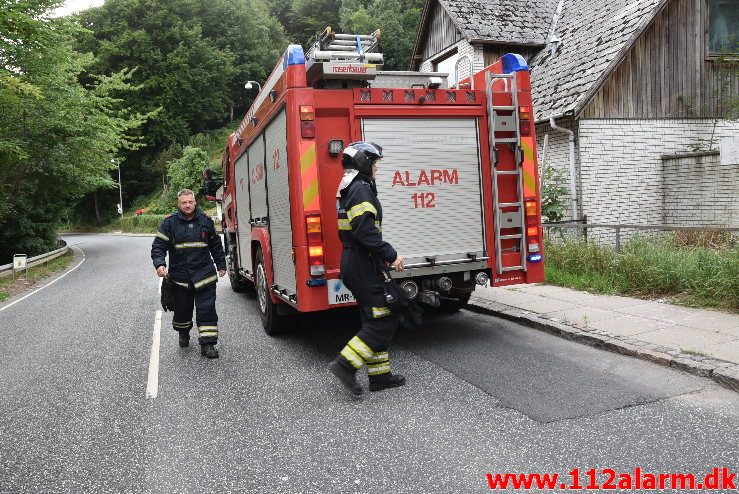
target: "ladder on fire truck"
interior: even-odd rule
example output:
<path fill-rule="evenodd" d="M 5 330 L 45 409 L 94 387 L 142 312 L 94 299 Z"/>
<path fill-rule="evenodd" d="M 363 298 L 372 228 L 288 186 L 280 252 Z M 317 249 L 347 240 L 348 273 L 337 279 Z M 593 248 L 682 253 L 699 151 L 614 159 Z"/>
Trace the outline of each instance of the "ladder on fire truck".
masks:
<path fill-rule="evenodd" d="M 486 91 L 488 110 L 490 160 L 492 164 L 494 211 L 495 247 L 497 274 L 501 274 L 508 271 L 527 270 L 524 204 L 522 171 L 523 153 L 521 148 L 517 85 L 515 73 L 505 74 L 495 74 L 488 72 L 486 76 Z M 516 176 L 516 196 L 514 202 L 501 202 L 499 178 L 505 176 Z M 498 170 L 499 160 L 498 144 L 508 145 L 512 147 L 515 159 L 515 170 Z M 503 251 L 502 244 L 503 240 L 517 240 L 517 246 L 508 249 L 504 252 L 517 252 L 519 259 L 514 265 L 503 266 Z M 495 105 L 494 95 L 510 95 L 510 105 Z M 497 81 L 504 81 L 505 91 L 492 91 Z M 497 133 L 507 133 L 506 137 L 498 137 Z M 513 230 L 508 232 L 503 236 L 502 230 Z"/>
<path fill-rule="evenodd" d="M 314 44 L 308 50 L 305 55 L 306 60 L 319 61 L 338 61 L 383 64 L 383 54 L 373 52 L 379 46 L 380 38 L 380 31 L 378 30 L 369 35 L 335 33 L 331 27 L 327 27 L 317 38 Z"/>
<path fill-rule="evenodd" d="M 310 85 L 317 81 L 336 80 L 368 81 L 376 77 L 378 67 L 384 63 L 384 54 L 374 51 L 379 48 L 380 38 L 380 31 L 378 30 L 369 35 L 336 33 L 328 26 L 316 39 L 305 55 L 307 75 Z"/>

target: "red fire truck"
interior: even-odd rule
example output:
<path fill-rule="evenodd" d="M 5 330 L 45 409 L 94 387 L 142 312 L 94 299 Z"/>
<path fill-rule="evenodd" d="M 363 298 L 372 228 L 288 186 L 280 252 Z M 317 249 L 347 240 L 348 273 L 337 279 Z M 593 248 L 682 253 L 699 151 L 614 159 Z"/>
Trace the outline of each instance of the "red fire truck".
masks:
<path fill-rule="evenodd" d="M 381 144 L 386 158 L 378 165 L 377 190 L 384 209 L 383 235 L 406 260 L 406 271 L 393 274 L 402 289 L 418 301 L 432 305 L 466 303 L 477 284 L 499 286 L 543 281 L 542 236 L 534 127 L 528 67 L 522 57 L 510 53 L 496 63 L 448 88 L 446 74 L 380 71 L 384 56 L 376 51 L 380 31 L 367 35 L 336 34 L 328 28 L 305 54 L 300 45 L 290 45 L 262 88 L 238 129 L 229 138 L 223 154 L 224 182 L 219 194 L 230 281 L 234 290 L 255 290 L 265 332 L 272 334 L 291 328 L 296 314 L 353 305 L 353 296 L 341 282 L 339 268 L 342 249 L 337 230 L 337 188 L 342 176 L 342 151 L 349 142 L 365 140 Z"/>

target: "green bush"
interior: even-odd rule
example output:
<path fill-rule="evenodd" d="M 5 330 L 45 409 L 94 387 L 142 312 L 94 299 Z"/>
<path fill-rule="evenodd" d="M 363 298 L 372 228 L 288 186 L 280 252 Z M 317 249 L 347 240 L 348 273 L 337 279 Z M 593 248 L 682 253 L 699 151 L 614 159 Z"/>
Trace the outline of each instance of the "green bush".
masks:
<path fill-rule="evenodd" d="M 167 215 L 155 214 L 143 214 L 145 215 L 133 216 L 127 216 L 122 218 L 118 218 L 111 224 L 111 228 L 115 230 L 120 230 L 124 232 L 135 233 L 156 233 L 160 224 Z"/>
<path fill-rule="evenodd" d="M 546 283 L 599 293 L 628 295 L 649 298 L 668 297 L 680 304 L 739 312 L 739 246 L 727 244 L 710 248 L 699 246 L 681 246 L 675 241 L 676 237 L 669 237 L 659 240 L 635 239 L 627 242 L 619 254 L 611 247 L 571 241 L 562 243 L 547 241 L 545 247 Z"/>

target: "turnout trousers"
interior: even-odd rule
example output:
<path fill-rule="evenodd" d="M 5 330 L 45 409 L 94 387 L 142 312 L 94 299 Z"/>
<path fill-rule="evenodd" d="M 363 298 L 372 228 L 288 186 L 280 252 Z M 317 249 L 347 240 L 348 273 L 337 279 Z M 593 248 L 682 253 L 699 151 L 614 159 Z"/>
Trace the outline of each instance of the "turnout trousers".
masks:
<path fill-rule="evenodd" d="M 341 275 L 344 283 L 354 296 L 359 307 L 362 323 L 360 330 L 341 351 L 339 362 L 346 367 L 354 371 L 367 364 L 368 376 L 380 378 L 391 373 L 388 354 L 388 349 L 398 327 L 399 322 L 398 315 L 387 306 L 384 295 L 385 291 L 384 279 L 378 270 L 375 260 L 364 249 L 345 247 L 342 254 L 341 267 Z"/>
<path fill-rule="evenodd" d="M 193 325 L 193 311 L 195 307 L 199 338 L 199 344 L 217 344 L 218 336 L 218 318 L 215 307 L 216 295 L 216 283 L 211 283 L 196 290 L 192 283 L 173 281 L 173 294 L 175 306 L 173 321 L 173 329 L 182 332 L 189 332 Z"/>

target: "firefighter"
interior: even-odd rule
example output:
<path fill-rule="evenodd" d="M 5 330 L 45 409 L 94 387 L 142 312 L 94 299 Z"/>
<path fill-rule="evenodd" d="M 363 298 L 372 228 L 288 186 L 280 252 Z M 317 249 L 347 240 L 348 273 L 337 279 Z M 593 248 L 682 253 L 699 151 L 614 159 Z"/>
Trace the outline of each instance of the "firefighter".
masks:
<path fill-rule="evenodd" d="M 193 306 L 195 306 L 201 355 L 210 359 L 218 358 L 219 354 L 215 346 L 218 339 L 218 318 L 215 307 L 217 278 L 214 262 L 221 277 L 226 273 L 225 256 L 220 237 L 216 232 L 214 222 L 197 208 L 194 193 L 188 189 L 182 189 L 178 194 L 178 210 L 162 221 L 152 245 L 151 255 L 158 277 L 169 277 L 173 285 L 174 311 L 173 328 L 179 332 L 179 346 L 184 348 L 189 346 L 190 334 L 192 327 Z M 169 251 L 169 270 L 167 270 L 165 257 Z"/>
<path fill-rule="evenodd" d="M 381 232 L 382 212 L 374 179 L 377 163 L 383 156 L 381 146 L 367 142 L 354 142 L 344 149 L 342 162 L 345 172 L 337 193 L 337 202 L 339 233 L 343 246 L 341 262 L 341 276 L 345 285 L 351 290 L 358 304 L 362 320 L 362 327 L 329 365 L 329 369 L 353 395 L 362 395 L 363 389 L 356 379 L 356 373 L 363 365 L 367 366 L 370 392 L 405 385 L 405 376 L 391 373 L 388 354 L 388 348 L 398 326 L 399 321 L 397 311 L 390 308 L 386 296 L 386 284 L 388 266 L 402 272 L 405 262 L 388 242 L 383 241 Z"/>

